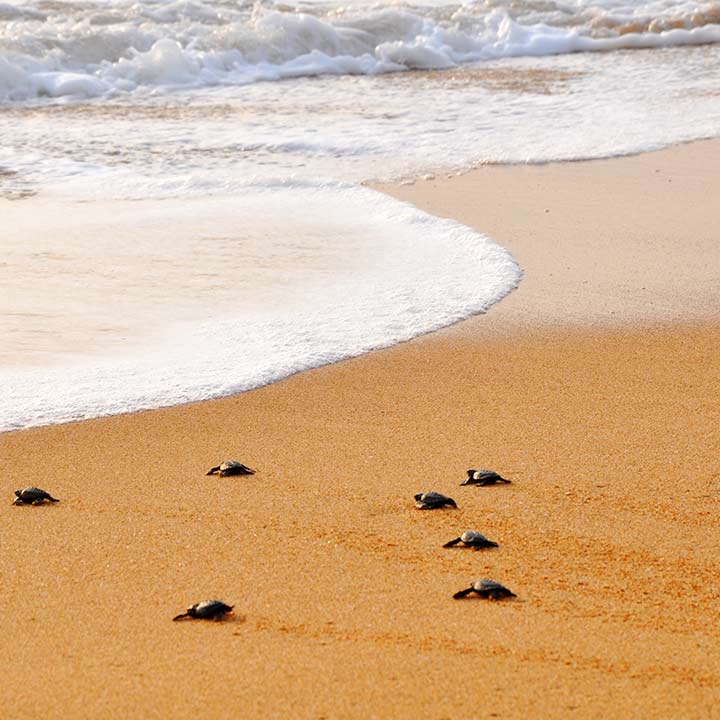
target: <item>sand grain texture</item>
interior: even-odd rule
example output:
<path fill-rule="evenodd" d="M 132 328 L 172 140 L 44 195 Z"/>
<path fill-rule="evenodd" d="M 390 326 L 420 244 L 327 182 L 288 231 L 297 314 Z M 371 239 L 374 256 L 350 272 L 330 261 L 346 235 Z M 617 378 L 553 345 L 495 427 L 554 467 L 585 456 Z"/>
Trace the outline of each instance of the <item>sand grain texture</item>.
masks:
<path fill-rule="evenodd" d="M 638 158 L 537 168 L 485 168 L 459 178 L 387 189 L 434 213 L 450 215 L 489 233 L 513 252 L 526 273 L 520 288 L 486 315 L 391 349 L 302 374 L 263 389 L 214 402 L 1 435 L 2 485 L 7 500 L 0 529 L 0 613 L 1 715 L 14 718 L 232 718 L 454 718 L 458 717 L 707 718 L 720 716 L 719 600 L 717 565 L 720 464 L 720 327 L 714 307 L 719 214 L 718 143 L 702 143 Z M 224 623 L 170 622 L 186 605 L 214 596 L 236 605 L 237 619 Z M 452 601 L 451 595 L 479 575 L 498 579 L 518 594 L 516 602 Z M 11 507 L 13 489 L 34 483 L 62 499 L 56 507 Z M 490 466 L 515 481 L 509 487 L 459 487 L 467 467 Z M 455 497 L 460 509 L 425 512 L 414 509 L 411 495 L 431 488 Z M 484 532 L 501 547 L 485 551 L 440 547 L 468 527 Z M 231 456 L 259 470 L 253 477 L 205 477 L 206 469 Z M 657 189 L 661 173 L 675 186 L 667 198 Z M 627 257 L 649 258 L 638 272 L 628 268 Z M 612 238 L 613 252 L 597 254 Z"/>

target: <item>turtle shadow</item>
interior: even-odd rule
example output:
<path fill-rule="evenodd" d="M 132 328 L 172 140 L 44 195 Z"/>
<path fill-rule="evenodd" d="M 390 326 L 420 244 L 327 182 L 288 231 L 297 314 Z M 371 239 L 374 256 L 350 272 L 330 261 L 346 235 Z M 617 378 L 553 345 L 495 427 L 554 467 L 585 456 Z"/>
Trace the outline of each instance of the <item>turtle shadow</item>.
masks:
<path fill-rule="evenodd" d="M 492 487 L 497 488 L 508 488 L 516 484 L 511 481 L 507 480 L 503 482 L 479 483 L 469 483 L 463 482 L 459 483 L 458 487 L 477 488 L 488 488 Z"/>
<path fill-rule="evenodd" d="M 442 546 L 444 549 L 452 551 L 471 551 L 474 553 L 480 552 L 482 553 L 490 551 L 497 551 L 501 549 L 499 545 L 492 546 L 478 547 L 471 547 L 459 545 L 460 546 L 454 546 L 448 547 Z"/>
<path fill-rule="evenodd" d="M 247 622 L 247 616 L 240 614 L 233 614 L 224 615 L 224 617 L 212 618 L 199 618 L 185 617 L 174 620 L 173 622 L 184 623 L 196 622 L 201 619 L 204 622 L 200 624 L 210 625 L 243 624 Z"/>
<path fill-rule="evenodd" d="M 11 506 L 20 507 L 36 507 L 34 508 L 42 507 L 49 508 L 54 507 L 59 504 L 59 500 L 57 503 L 48 502 L 34 503 L 14 503 L 16 502 L 11 503 Z"/>
<path fill-rule="evenodd" d="M 454 598 L 457 600 L 461 600 L 465 602 L 479 602 L 488 603 L 494 605 L 508 605 L 523 604 L 529 601 L 520 597 L 507 597 L 495 599 L 487 597 L 482 597 L 476 594 L 473 594 L 462 598 Z"/>

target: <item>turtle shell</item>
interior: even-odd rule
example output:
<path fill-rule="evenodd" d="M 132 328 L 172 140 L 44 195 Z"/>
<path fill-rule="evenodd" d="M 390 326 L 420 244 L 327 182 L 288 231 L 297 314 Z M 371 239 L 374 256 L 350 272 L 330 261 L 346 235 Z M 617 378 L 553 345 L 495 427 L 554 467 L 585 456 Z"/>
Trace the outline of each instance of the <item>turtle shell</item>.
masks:
<path fill-rule="evenodd" d="M 47 500 L 51 502 L 59 502 L 45 491 L 39 488 L 31 486 L 15 491 L 16 498 L 14 502 L 16 504 L 38 504 Z"/>
<path fill-rule="evenodd" d="M 482 597 L 494 599 L 499 599 L 503 597 L 516 597 L 515 593 L 514 593 L 498 582 L 487 578 L 481 578 L 474 581 L 472 585 L 473 590 Z"/>
<path fill-rule="evenodd" d="M 416 494 L 414 498 L 416 502 L 416 506 L 421 509 L 439 508 L 445 505 L 457 506 L 454 500 L 437 492 L 431 491 L 424 493 Z"/>
<path fill-rule="evenodd" d="M 228 605 L 221 601 L 217 600 L 212 600 L 208 601 L 204 601 L 192 606 L 189 610 L 194 612 L 195 617 L 202 618 L 214 618 L 223 615 L 232 611 L 233 607 Z"/>

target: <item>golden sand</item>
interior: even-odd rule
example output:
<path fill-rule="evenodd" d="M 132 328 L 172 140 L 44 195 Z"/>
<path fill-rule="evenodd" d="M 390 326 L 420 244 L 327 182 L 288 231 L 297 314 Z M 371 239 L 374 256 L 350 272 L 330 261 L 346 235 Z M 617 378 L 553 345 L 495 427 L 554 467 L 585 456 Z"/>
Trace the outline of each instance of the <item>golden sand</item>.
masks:
<path fill-rule="evenodd" d="M 537 168 L 485 168 L 459 178 L 388 189 L 430 210 L 474 225 L 511 249 L 526 273 L 519 289 L 490 312 L 433 335 L 219 401 L 0 435 L 3 489 L 7 499 L 0 529 L 0 716 L 11 718 L 565 718 L 706 718 L 718 716 L 720 611 L 717 569 L 720 463 L 720 324 L 712 314 L 718 219 L 717 145 L 710 142 L 638 158 Z M 236 618 L 226 622 L 170 622 L 187 604 L 214 597 L 236 605 Z M 451 594 L 486 575 L 518 593 L 514 601 L 453 600 Z M 56 507 L 11 507 L 12 490 L 35 484 L 62 499 Z M 514 481 L 509 487 L 459 487 L 467 467 L 492 467 Z M 484 532 L 501 546 L 487 551 L 440 547 L 469 527 Z M 413 508 L 412 494 L 432 489 L 454 496 L 460 508 L 426 512 Z M 249 478 L 205 477 L 207 468 L 232 457 L 260 470 Z M 627 268 L 628 256 L 648 259 L 634 274 Z M 671 179 L 675 192 L 660 193 L 658 175 Z M 611 208 L 611 174 L 622 188 Z M 597 261 L 597 249 L 609 246 L 608 262 Z M 692 192 L 700 178 L 708 183 L 701 195 Z"/>

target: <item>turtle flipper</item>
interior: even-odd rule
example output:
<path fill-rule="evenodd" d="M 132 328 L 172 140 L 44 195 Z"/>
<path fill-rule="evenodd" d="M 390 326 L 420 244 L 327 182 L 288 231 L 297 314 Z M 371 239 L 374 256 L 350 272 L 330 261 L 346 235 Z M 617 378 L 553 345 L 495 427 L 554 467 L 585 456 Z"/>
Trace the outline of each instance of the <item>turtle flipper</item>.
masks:
<path fill-rule="evenodd" d="M 186 617 L 190 617 L 191 616 L 189 612 L 185 612 L 185 613 L 180 614 L 173 617 L 172 621 L 177 621 L 182 619 Z"/>
<path fill-rule="evenodd" d="M 223 603 L 219 603 L 217 607 L 209 614 L 206 617 L 216 622 L 224 620 L 226 615 L 233 612 L 233 606 L 229 606 Z"/>
<path fill-rule="evenodd" d="M 493 541 L 487 540 L 482 542 L 473 544 L 472 546 L 474 550 L 478 550 L 484 548 L 499 547 L 498 543 Z"/>
<path fill-rule="evenodd" d="M 517 595 L 511 591 L 504 589 L 504 591 L 500 590 L 491 590 L 480 596 L 494 600 L 498 600 L 502 599 L 506 597 L 517 597 Z"/>
<path fill-rule="evenodd" d="M 212 475 L 218 473 L 220 470 L 220 466 L 217 466 L 210 469 L 206 472 L 206 475 Z"/>
<path fill-rule="evenodd" d="M 219 475 L 222 477 L 237 475 L 250 475 L 255 474 L 255 470 L 241 464 L 242 465 L 236 465 L 223 469 L 219 470 Z"/>
<path fill-rule="evenodd" d="M 461 590 L 453 594 L 453 598 L 456 599 L 460 599 L 468 595 L 475 590 L 473 588 L 471 585 L 471 587 Z"/>
<path fill-rule="evenodd" d="M 460 541 L 461 543 L 461 539 L 462 538 L 458 537 L 446 543 L 441 547 L 445 548 L 448 548 L 457 545 Z"/>
<path fill-rule="evenodd" d="M 50 502 L 55 503 L 60 502 L 59 499 L 57 499 L 53 497 L 48 494 L 47 497 L 47 498 Z"/>
<path fill-rule="evenodd" d="M 427 502 L 420 501 L 420 503 L 415 505 L 421 509 L 427 510 L 438 509 L 444 507 L 445 502 L 431 501 L 425 501 Z"/>

